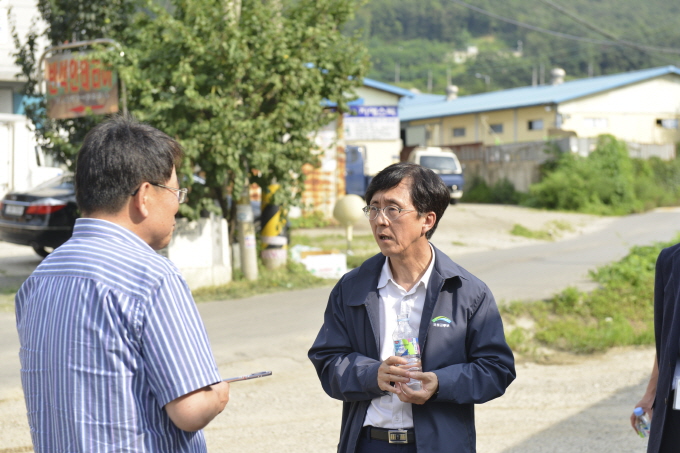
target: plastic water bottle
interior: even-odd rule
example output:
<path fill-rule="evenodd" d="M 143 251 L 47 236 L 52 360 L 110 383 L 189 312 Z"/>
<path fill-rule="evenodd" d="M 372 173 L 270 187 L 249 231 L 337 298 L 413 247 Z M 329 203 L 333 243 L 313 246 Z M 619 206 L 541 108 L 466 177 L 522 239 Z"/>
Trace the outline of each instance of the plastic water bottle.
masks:
<path fill-rule="evenodd" d="M 397 321 L 397 326 L 393 333 L 394 351 L 395 356 L 403 357 L 408 360 L 407 364 L 402 366 L 408 367 L 408 371 L 421 371 L 420 356 L 420 351 L 417 334 L 409 324 L 409 312 L 402 307 L 402 309 Z M 419 380 L 411 379 L 407 384 L 412 390 L 422 390 L 422 384 Z"/>
<path fill-rule="evenodd" d="M 638 433 L 640 437 L 644 438 L 649 436 L 651 426 L 649 418 L 641 407 L 636 407 L 634 410 L 634 415 L 636 416 L 636 420 L 635 425 Z"/>

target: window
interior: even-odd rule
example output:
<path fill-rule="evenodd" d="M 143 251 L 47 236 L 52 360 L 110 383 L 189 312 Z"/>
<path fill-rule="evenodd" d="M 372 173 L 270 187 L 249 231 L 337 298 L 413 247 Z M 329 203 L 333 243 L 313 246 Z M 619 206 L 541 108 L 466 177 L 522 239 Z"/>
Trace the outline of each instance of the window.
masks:
<path fill-rule="evenodd" d="M 466 129 L 463 127 L 459 127 L 457 128 L 453 128 L 452 133 L 454 138 L 455 137 L 464 137 L 466 134 Z"/>
<path fill-rule="evenodd" d="M 503 124 L 501 123 L 497 124 L 492 124 L 490 125 L 490 129 L 492 133 L 499 134 L 503 133 Z"/>
<path fill-rule="evenodd" d="M 608 127 L 608 119 L 606 118 L 584 118 L 584 126 L 586 127 L 603 129 Z"/>
<path fill-rule="evenodd" d="M 543 121 L 544 120 L 541 119 L 537 120 L 532 120 L 528 121 L 528 130 L 543 130 L 544 124 L 543 126 Z"/>
<path fill-rule="evenodd" d="M 657 125 L 665 129 L 678 129 L 679 127 L 679 120 L 677 119 L 657 119 L 656 122 Z"/>

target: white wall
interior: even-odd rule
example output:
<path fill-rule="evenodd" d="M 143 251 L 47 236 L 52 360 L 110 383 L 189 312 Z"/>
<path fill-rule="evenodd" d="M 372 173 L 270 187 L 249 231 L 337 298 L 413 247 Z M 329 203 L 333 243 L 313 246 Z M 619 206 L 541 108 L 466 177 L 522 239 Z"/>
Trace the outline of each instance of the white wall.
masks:
<path fill-rule="evenodd" d="M 0 0 L 0 81 L 8 81 L 17 82 L 15 75 L 21 71 L 14 63 L 14 58 L 10 55 L 16 51 L 11 34 L 11 29 L 7 14 L 11 7 L 12 17 L 22 43 L 25 42 L 25 38 L 31 27 L 34 20 L 36 20 L 36 30 L 44 30 L 44 24 L 39 18 L 39 13 L 37 7 L 37 0 Z M 44 47 L 47 43 L 45 42 L 39 43 Z"/>
<path fill-rule="evenodd" d="M 364 105 L 369 106 L 394 106 L 398 104 L 399 96 L 380 90 L 366 86 L 362 86 L 355 90 L 356 95 L 364 100 Z"/>
<path fill-rule="evenodd" d="M 559 112 L 563 117 L 562 130 L 574 131 L 579 137 L 593 137 L 605 133 L 611 134 L 620 139 L 633 142 L 651 144 L 665 144 L 680 141 L 680 129 L 664 129 L 656 124 L 656 119 L 680 118 L 680 76 L 670 74 L 665 76 L 580 99 L 564 103 L 559 106 Z"/>
<path fill-rule="evenodd" d="M 230 282 L 232 274 L 230 248 L 228 242 L 228 227 L 225 219 L 214 217 L 204 218 L 191 222 L 184 218 L 178 220 L 169 246 L 164 250 L 164 254 L 177 265 L 190 288 L 195 289 L 199 287 L 222 285 Z"/>
<path fill-rule="evenodd" d="M 389 141 L 372 141 L 368 140 L 360 141 L 347 141 L 347 145 L 363 145 L 366 149 L 366 154 L 364 164 L 364 168 L 365 174 L 374 175 L 391 164 L 399 162 L 400 158 L 400 153 L 403 146 L 401 139 Z"/>
<path fill-rule="evenodd" d="M 64 172 L 62 168 L 39 166 L 36 151 L 36 143 L 33 131 L 28 129 L 29 122 L 25 116 L 5 114 L 0 113 L 0 198 L 10 191 L 24 191 Z"/>

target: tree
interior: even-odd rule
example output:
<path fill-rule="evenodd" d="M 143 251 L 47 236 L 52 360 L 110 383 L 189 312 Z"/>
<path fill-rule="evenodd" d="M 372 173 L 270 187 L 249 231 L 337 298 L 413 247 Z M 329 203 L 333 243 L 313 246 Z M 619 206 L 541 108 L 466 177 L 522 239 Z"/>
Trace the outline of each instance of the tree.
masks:
<path fill-rule="evenodd" d="M 54 46 L 69 42 L 83 41 L 106 37 L 116 40 L 120 40 L 136 7 L 138 0 L 38 0 L 38 9 L 42 18 L 47 25 L 46 29 L 41 33 L 36 30 L 35 23 L 23 42 L 14 28 L 12 33 L 16 49 L 15 60 L 27 82 L 22 89 L 22 93 L 36 101 L 25 104 L 26 114 L 33 124 L 39 144 L 59 161 L 71 166 L 86 133 L 104 118 L 93 116 L 62 120 L 55 120 L 47 117 L 45 100 L 39 86 L 40 74 L 43 69 L 36 66 L 44 49 L 38 48 L 41 36 L 47 38 L 50 46 Z"/>
<path fill-rule="evenodd" d="M 302 192 L 302 164 L 315 162 L 313 133 L 332 120 L 337 113 L 323 106 L 335 105 L 337 111 L 346 111 L 350 93 L 361 83 L 367 64 L 366 52 L 354 37 L 343 36 L 340 29 L 351 18 L 356 4 L 352 0 L 243 0 L 196 0 L 150 1 L 131 16 L 133 0 L 101 1 L 41 0 L 41 13 L 49 25 L 47 33 L 53 45 L 73 36 L 88 38 L 113 38 L 122 45 L 123 52 L 111 52 L 101 47 L 95 55 L 116 68 L 128 87 L 128 108 L 133 115 L 178 139 L 185 149 L 186 158 L 179 172 L 184 184 L 191 187 L 188 204 L 182 206 L 181 214 L 194 219 L 204 210 L 217 211 L 229 219 L 228 193 L 239 194 L 247 179 L 266 189 L 273 182 L 280 186 L 272 201 L 285 207 Z M 44 102 L 28 112 L 45 147 L 63 162 L 71 162 L 85 134 L 100 118 L 55 121 L 45 118 Z M 20 48 L 17 58 L 30 80 L 25 93 L 37 96 L 35 80 L 36 36 L 34 32 Z M 79 11 L 73 20 L 60 17 L 66 11 Z M 198 174 L 205 182 L 191 177 Z"/>
<path fill-rule="evenodd" d="M 224 217 L 228 217 L 227 192 L 239 194 L 247 178 L 265 189 L 274 182 L 280 186 L 272 202 L 284 206 L 302 190 L 301 165 L 315 161 L 313 134 L 333 119 L 334 112 L 324 108 L 324 103 L 333 102 L 341 112 L 347 109 L 348 93 L 361 84 L 367 62 L 365 52 L 354 38 L 343 36 L 340 29 L 353 14 L 354 2 L 343 0 L 300 0 L 287 2 L 251 0 L 240 5 L 224 0 L 179 0 L 174 2 L 172 14 L 161 8 L 152 8 L 152 14 L 140 14 L 130 30 L 134 30 L 124 57 L 113 61 L 128 84 L 131 109 L 137 117 L 178 138 L 187 153 L 181 173 L 191 189 L 188 206 L 183 206 L 183 215 L 194 217 L 203 209 L 214 210 L 216 201 Z M 190 176 L 198 172 L 206 183 L 191 182 Z"/>

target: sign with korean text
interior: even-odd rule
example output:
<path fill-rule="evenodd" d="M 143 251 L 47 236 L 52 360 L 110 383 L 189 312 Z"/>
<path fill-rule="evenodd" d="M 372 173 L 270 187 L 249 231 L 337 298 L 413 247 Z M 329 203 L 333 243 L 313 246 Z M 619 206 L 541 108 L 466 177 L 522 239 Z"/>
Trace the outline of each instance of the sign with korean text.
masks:
<path fill-rule="evenodd" d="M 117 74 L 103 64 L 100 60 L 87 58 L 87 53 L 81 52 L 73 52 L 59 55 L 46 59 L 45 67 L 46 94 L 48 117 L 56 119 L 62 119 L 80 117 L 89 114 L 103 114 L 114 113 L 118 111 L 118 85 Z"/>
<path fill-rule="evenodd" d="M 351 112 L 344 115 L 343 120 L 344 131 L 346 140 L 395 140 L 400 138 L 400 126 L 397 106 L 351 106 Z"/>

